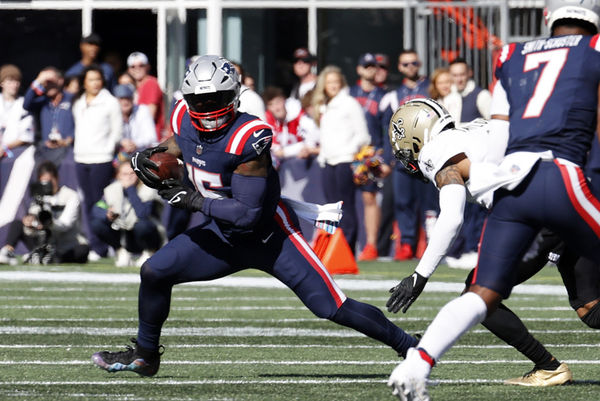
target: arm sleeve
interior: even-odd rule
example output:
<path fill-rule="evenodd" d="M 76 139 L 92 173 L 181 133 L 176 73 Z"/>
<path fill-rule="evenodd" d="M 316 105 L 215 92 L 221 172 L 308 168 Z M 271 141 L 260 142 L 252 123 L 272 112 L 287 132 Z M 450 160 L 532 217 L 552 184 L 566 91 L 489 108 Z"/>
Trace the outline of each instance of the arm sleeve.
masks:
<path fill-rule="evenodd" d="M 54 221 L 53 230 L 56 230 L 58 232 L 64 232 L 70 230 L 78 220 L 79 218 L 80 203 L 78 195 L 74 192 L 73 195 L 69 197 L 65 203 L 64 209 L 58 218 Z"/>
<path fill-rule="evenodd" d="M 500 80 L 498 80 L 495 85 L 493 90 L 492 99 L 490 107 L 490 115 L 503 115 L 508 116 L 510 108 L 507 98 L 506 92 Z"/>
<path fill-rule="evenodd" d="M 490 109 L 492 98 L 490 92 L 484 89 L 479 94 L 476 99 L 476 103 L 479 113 L 486 119 L 490 119 L 491 114 L 490 113 Z"/>
<path fill-rule="evenodd" d="M 244 176 L 239 174 L 233 174 L 231 183 L 232 193 L 232 198 L 222 198 L 218 199 L 206 198 L 202 207 L 202 212 L 206 215 L 244 229 L 250 228 L 257 224 L 260 219 L 262 210 L 262 206 L 267 187 L 267 177 Z"/>
<path fill-rule="evenodd" d="M 434 272 L 454 240 L 463 223 L 463 216 L 466 197 L 466 188 L 462 185 L 454 184 L 450 184 L 442 187 L 439 194 L 440 213 L 436 222 L 427 247 L 415 271 L 424 277 L 429 278 Z"/>
<path fill-rule="evenodd" d="M 499 164 L 503 160 L 509 137 L 509 122 L 504 120 L 493 119 L 489 121 L 490 134 L 488 137 L 488 151 L 484 161 L 496 164 Z"/>
<path fill-rule="evenodd" d="M 137 192 L 137 187 L 134 185 L 124 190 L 125 194 L 132 206 L 138 219 L 146 218 L 151 215 L 153 208 L 153 201 L 143 202 L 140 198 Z"/>
<path fill-rule="evenodd" d="M 23 108 L 30 113 L 39 111 L 45 100 L 46 100 L 44 88 L 35 80 L 27 90 L 24 96 Z"/>

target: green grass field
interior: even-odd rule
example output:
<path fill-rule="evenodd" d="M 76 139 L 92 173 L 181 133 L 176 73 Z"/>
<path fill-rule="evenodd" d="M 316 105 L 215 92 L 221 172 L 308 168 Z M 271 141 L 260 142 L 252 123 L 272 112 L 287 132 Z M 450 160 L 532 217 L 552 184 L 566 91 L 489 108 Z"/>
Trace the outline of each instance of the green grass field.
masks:
<path fill-rule="evenodd" d="M 235 285 L 182 285 L 174 288 L 170 318 L 164 328 L 162 342 L 166 349 L 159 374 L 152 378 L 142 378 L 133 373 L 110 374 L 93 366 L 89 358 L 93 352 L 103 349 L 120 350 L 137 331 L 137 268 L 115 269 L 108 258 L 99 263 L 82 266 L 33 267 L 29 266 L 1 267 L 0 272 L 1 301 L 0 346 L 0 400 L 8 400 L 390 400 L 394 399 L 385 384 L 390 373 L 399 361 L 392 350 L 349 329 L 315 318 L 288 289 L 244 287 L 246 280 L 269 282 L 265 274 L 252 270 L 236 275 Z M 535 389 L 502 385 L 503 379 L 523 374 L 533 366 L 523 357 L 478 326 L 465 336 L 434 369 L 430 393 L 434 400 L 600 400 L 598 333 L 584 326 L 569 306 L 565 295 L 539 294 L 514 294 L 507 303 L 543 343 L 560 359 L 567 362 L 574 373 L 575 383 L 569 386 Z M 385 286 L 409 274 L 414 267 L 413 263 L 362 263 L 359 276 L 335 276 L 348 296 L 371 303 L 383 309 L 387 298 Z M 390 315 L 393 321 L 411 333 L 422 332 L 444 303 L 456 296 L 456 292 L 425 291 L 407 314 Z M 432 282 L 462 283 L 467 273 L 441 266 Z M 528 283 L 560 286 L 561 282 L 555 268 L 548 267 Z"/>

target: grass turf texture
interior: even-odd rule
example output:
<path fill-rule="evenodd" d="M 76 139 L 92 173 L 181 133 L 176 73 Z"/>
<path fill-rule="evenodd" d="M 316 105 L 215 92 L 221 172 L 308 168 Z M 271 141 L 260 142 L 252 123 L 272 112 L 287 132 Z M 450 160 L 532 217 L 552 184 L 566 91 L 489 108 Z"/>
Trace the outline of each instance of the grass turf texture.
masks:
<path fill-rule="evenodd" d="M 159 374 L 150 380 L 129 372 L 110 374 L 93 366 L 90 360 L 91 353 L 102 349 L 119 350 L 137 333 L 137 284 L 24 281 L 13 281 L 3 278 L 0 282 L 0 399 L 39 400 L 307 400 L 392 400 L 391 390 L 384 383 L 399 360 L 392 350 L 349 329 L 315 318 L 288 289 L 279 289 L 181 285 L 174 288 L 171 313 L 163 332 L 162 342 L 166 348 Z M 598 398 L 600 366 L 597 362 L 598 333 L 584 326 L 569 307 L 566 296 L 515 294 L 507 303 L 556 357 L 569 363 L 576 381 L 572 386 L 534 389 L 502 385 L 502 380 L 526 373 L 533 365 L 479 326 L 463 337 L 434 370 L 429 392 L 434 400 L 588 400 Z M 443 304 L 458 294 L 454 292 L 425 292 L 406 314 L 388 315 L 398 325 L 411 333 L 423 332 Z M 415 263 L 369 263 L 360 263 L 361 275 L 342 278 L 353 280 L 398 280 L 411 273 Z M 14 267 L 3 266 L 0 272 L 19 271 L 118 273 L 137 273 L 136 268 L 117 269 L 106 259 L 86 266 Z M 376 305 L 383 310 L 388 295 L 385 290 L 345 290 L 348 296 Z M 462 283 L 467 272 L 441 266 L 432 281 Z M 556 269 L 548 266 L 528 283 L 562 285 Z M 251 270 L 235 275 L 239 277 L 265 277 L 264 273 Z"/>

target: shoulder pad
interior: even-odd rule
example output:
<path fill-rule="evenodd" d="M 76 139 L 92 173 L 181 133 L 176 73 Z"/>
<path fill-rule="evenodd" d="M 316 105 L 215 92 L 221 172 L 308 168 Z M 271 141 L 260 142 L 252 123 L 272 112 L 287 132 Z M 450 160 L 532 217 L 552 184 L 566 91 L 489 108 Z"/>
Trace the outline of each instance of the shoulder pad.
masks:
<path fill-rule="evenodd" d="M 500 68 L 504 63 L 510 59 L 516 47 L 516 43 L 512 43 L 503 46 L 500 54 L 497 61 L 496 68 Z"/>
<path fill-rule="evenodd" d="M 175 104 L 172 112 L 170 121 L 172 130 L 174 134 L 179 135 L 180 131 L 181 122 L 183 118 L 187 111 L 187 106 L 184 100 L 180 98 Z"/>
<path fill-rule="evenodd" d="M 225 151 L 232 154 L 241 155 L 244 153 L 244 149 L 248 147 L 247 144 L 251 144 L 251 148 L 255 150 L 257 155 L 260 155 L 265 148 L 271 143 L 272 137 L 271 127 L 265 122 L 257 118 L 246 122 L 236 128 L 230 138 Z"/>
<path fill-rule="evenodd" d="M 600 34 L 595 34 L 591 39 L 589 44 L 595 51 L 600 52 Z"/>

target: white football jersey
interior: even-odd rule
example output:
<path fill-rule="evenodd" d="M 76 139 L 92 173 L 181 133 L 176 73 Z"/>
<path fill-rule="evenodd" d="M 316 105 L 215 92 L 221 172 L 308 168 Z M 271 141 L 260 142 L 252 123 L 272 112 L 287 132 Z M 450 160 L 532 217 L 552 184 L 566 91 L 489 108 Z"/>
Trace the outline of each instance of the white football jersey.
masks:
<path fill-rule="evenodd" d="M 423 147 L 418 158 L 419 167 L 424 175 L 437 187 L 435 177 L 448 160 L 457 155 L 464 153 L 471 163 L 469 178 L 465 184 L 468 191 L 468 200 L 479 203 L 486 207 L 491 207 L 493 196 L 493 191 L 501 187 L 513 189 L 525 178 L 538 159 L 552 156 L 538 153 L 519 152 L 503 157 L 508 139 L 508 131 L 492 131 L 489 121 L 482 119 L 477 119 L 459 128 L 443 131 Z"/>

